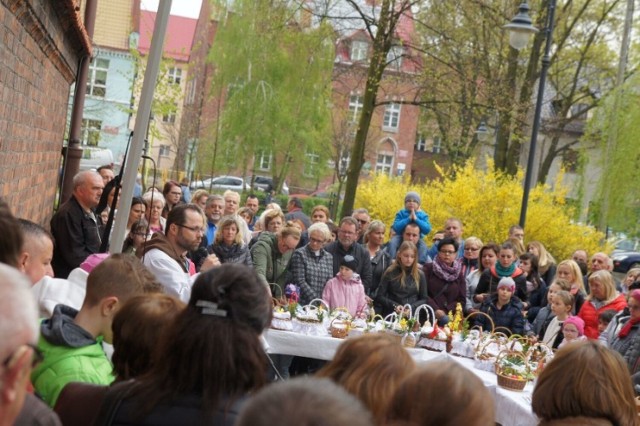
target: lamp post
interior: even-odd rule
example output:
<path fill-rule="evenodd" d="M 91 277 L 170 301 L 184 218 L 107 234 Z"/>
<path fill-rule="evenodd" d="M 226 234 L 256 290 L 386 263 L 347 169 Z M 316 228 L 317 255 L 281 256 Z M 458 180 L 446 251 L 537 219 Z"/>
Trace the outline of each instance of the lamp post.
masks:
<path fill-rule="evenodd" d="M 541 113 L 547 74 L 550 63 L 550 53 L 556 5 L 556 0 L 550 0 L 548 5 L 547 21 L 544 30 L 546 38 L 544 55 L 541 60 L 542 66 L 539 81 L 539 86 L 532 127 L 529 155 L 528 159 L 524 185 L 519 225 L 523 228 L 525 227 L 527 209 L 535 158 L 537 138 L 541 119 Z M 526 45 L 529 36 L 538 32 L 538 29 L 534 27 L 528 13 L 530 9 L 526 2 L 520 5 L 518 14 L 504 28 L 510 30 L 510 45 L 514 48 L 520 50 Z"/>

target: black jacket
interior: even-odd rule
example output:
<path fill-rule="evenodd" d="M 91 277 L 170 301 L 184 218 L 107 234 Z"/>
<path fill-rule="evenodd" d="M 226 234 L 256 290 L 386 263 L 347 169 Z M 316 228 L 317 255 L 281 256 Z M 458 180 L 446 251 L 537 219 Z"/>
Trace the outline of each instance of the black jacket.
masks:
<path fill-rule="evenodd" d="M 90 255 L 99 252 L 101 242 L 100 231 L 97 220 L 93 214 L 84 211 L 73 195 L 68 201 L 61 206 L 51 220 L 51 231 L 54 238 L 55 244 L 52 262 L 52 266 L 56 277 L 66 279 L 71 271 L 76 268 Z"/>
<path fill-rule="evenodd" d="M 366 292 L 372 286 L 372 267 L 369 255 L 368 250 L 361 245 L 355 242 L 346 251 L 339 241 L 333 241 L 326 246 L 325 250 L 333 255 L 333 275 L 335 276 L 339 271 L 340 267 L 340 263 L 344 257 L 348 254 L 352 255 L 357 260 L 358 264 L 357 268 L 355 272 L 359 274 Z"/>
<path fill-rule="evenodd" d="M 400 279 L 401 275 L 399 269 L 389 270 L 383 275 L 375 301 L 382 309 L 382 315 L 385 316 L 393 312 L 397 305 L 403 305 L 407 304 L 411 305 L 413 312 L 419 306 L 427 302 L 427 284 L 423 271 L 419 270 L 419 282 L 417 287 L 411 275 L 407 275 L 405 284 L 401 285 Z"/>

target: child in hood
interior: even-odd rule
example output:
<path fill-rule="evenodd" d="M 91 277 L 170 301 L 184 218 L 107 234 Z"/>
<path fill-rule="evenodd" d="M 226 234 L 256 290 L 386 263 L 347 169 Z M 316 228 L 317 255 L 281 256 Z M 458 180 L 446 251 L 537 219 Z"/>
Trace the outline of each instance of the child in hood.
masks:
<path fill-rule="evenodd" d="M 366 317 L 367 305 L 365 297 L 364 287 L 359 275 L 353 271 L 357 270 L 358 262 L 356 258 L 350 255 L 346 255 L 342 260 L 340 264 L 340 269 L 336 276 L 328 281 L 322 293 L 322 299 L 328 303 L 331 310 L 341 307 L 346 308 L 353 317 Z"/>

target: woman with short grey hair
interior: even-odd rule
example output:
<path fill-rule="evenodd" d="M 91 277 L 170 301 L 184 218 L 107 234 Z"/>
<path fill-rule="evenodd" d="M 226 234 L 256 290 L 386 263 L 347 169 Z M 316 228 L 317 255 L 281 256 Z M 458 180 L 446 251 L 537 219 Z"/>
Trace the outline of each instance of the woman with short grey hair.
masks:
<path fill-rule="evenodd" d="M 321 297 L 324 288 L 328 280 L 332 278 L 333 274 L 333 256 L 323 248 L 328 241 L 331 234 L 326 224 L 321 222 L 318 222 L 311 225 L 308 230 L 309 240 L 308 244 L 296 250 L 291 257 L 290 270 L 292 282 L 300 287 L 300 303 L 307 304 L 313 299 Z"/>

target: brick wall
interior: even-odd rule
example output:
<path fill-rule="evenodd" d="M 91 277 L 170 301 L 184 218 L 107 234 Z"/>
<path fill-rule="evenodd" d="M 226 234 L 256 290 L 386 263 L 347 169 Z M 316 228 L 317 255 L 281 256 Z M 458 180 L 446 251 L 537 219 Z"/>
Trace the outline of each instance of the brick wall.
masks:
<path fill-rule="evenodd" d="M 66 1 L 52 2 L 46 0 L 0 0 L 0 100 L 0 196 L 6 199 L 15 215 L 47 225 L 52 214 L 61 159 L 60 153 L 65 131 L 69 88 L 75 77 L 79 53 L 86 52 L 77 31 L 73 31 L 73 10 Z"/>

